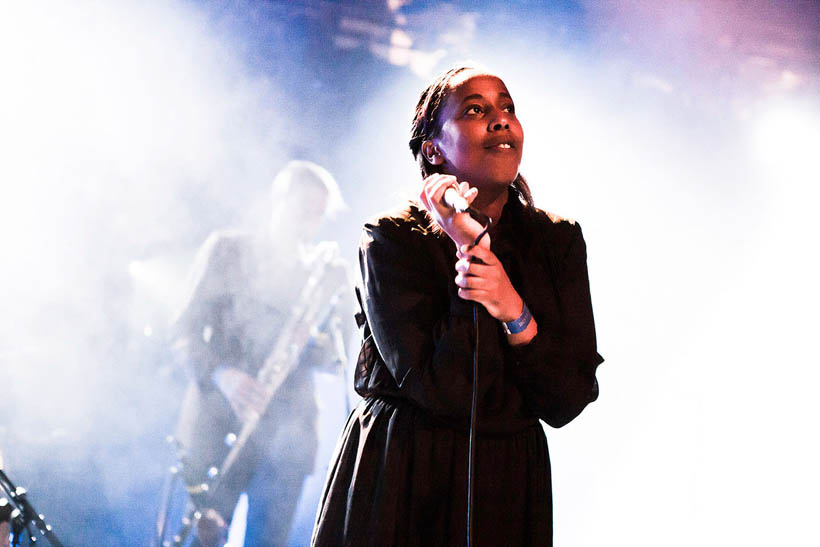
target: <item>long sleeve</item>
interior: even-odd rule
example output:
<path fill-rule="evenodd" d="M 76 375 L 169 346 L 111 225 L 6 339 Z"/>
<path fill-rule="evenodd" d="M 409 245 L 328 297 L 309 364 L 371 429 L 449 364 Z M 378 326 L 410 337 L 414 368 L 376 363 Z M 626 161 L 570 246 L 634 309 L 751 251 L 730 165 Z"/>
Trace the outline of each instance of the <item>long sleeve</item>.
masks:
<path fill-rule="evenodd" d="M 447 237 L 427 230 L 423 213 L 412 207 L 365 225 L 359 255 L 362 278 L 362 303 L 373 338 L 364 341 L 356 373 L 356 390 L 362 395 L 405 399 L 439 418 L 463 425 L 469 416 L 473 382 L 473 356 L 478 360 L 478 387 L 479 427 L 488 433 L 520 430 L 541 419 L 558 428 L 576 417 L 597 395 L 595 369 L 602 359 L 597 353 L 587 274 L 585 245 L 579 226 L 567 223 L 553 224 L 544 214 L 509 201 L 491 246 L 538 322 L 539 332 L 527 346 L 509 347 L 500 325 L 480 304 L 475 306 L 476 314 L 474 323 L 473 303 L 459 298 L 454 281 L 455 251 Z"/>
<path fill-rule="evenodd" d="M 556 291 L 541 286 L 541 294 L 554 293 L 559 316 L 558 320 L 545 316 L 543 307 L 534 313 L 540 331 L 529 344 L 509 348 L 515 362 L 510 370 L 528 408 L 553 427 L 561 427 L 573 419 L 598 396 L 598 385 L 595 375 L 596 367 L 604 361 L 597 351 L 595 329 L 591 301 L 586 258 L 586 245 L 579 225 L 563 221 L 552 227 L 558 235 L 551 243 L 542 242 L 541 256 L 553 262 L 551 269 Z"/>
<path fill-rule="evenodd" d="M 194 381 L 205 391 L 215 388 L 210 376 L 215 368 L 237 353 L 237 340 L 228 340 L 224 323 L 224 313 L 232 307 L 230 280 L 234 276 L 227 270 L 237 261 L 237 248 L 231 238 L 220 232 L 214 232 L 208 237 L 199 250 L 189 273 L 185 298 L 179 311 L 171 326 L 172 342 L 179 359 Z"/>
<path fill-rule="evenodd" d="M 454 276 L 446 277 L 451 268 L 442 249 L 448 249 L 447 244 L 431 234 L 421 234 L 405 219 L 387 218 L 365 226 L 360 251 L 364 309 L 379 353 L 392 378 L 371 380 L 368 390 L 379 391 L 379 387 L 396 390 L 399 396 L 436 415 L 447 418 L 464 418 L 469 416 L 472 387 L 472 354 L 473 346 L 471 304 L 452 297 L 449 287 Z"/>

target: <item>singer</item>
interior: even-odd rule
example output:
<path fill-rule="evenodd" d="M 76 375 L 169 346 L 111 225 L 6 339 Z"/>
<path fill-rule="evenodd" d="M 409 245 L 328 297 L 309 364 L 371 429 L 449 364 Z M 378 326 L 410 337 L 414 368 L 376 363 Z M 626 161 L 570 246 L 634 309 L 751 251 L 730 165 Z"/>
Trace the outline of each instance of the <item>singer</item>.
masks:
<path fill-rule="evenodd" d="M 597 351 L 586 261 L 586 249 L 580 226 L 535 208 L 526 180 L 518 173 L 524 138 L 511 95 L 500 78 L 476 69 L 460 66 L 441 75 L 420 96 L 413 121 L 410 148 L 420 167 L 423 180 L 419 203 L 409 203 L 366 224 L 360 245 L 361 299 L 365 335 L 356 371 L 355 388 L 364 398 L 348 419 L 331 464 L 312 539 L 313 546 L 467 546 L 468 505 L 472 516 L 471 546 L 552 546 L 551 472 L 546 438 L 539 419 L 556 428 L 568 423 L 599 395 L 595 371 L 603 359 Z M 468 504 L 471 405 L 475 380 L 477 393 L 476 436 L 472 502 Z M 456 212 L 466 205 L 494 220 L 489 233 L 472 246 L 484 227 L 467 212 Z"/>

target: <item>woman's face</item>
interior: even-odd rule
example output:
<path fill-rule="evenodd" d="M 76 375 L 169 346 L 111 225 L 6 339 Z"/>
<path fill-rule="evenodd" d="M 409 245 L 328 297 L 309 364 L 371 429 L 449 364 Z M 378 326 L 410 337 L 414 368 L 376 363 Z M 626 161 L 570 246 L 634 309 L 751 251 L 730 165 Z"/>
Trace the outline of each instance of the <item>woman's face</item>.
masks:
<path fill-rule="evenodd" d="M 495 76 L 470 72 L 450 83 L 451 91 L 442 108 L 440 120 L 441 130 L 433 142 L 442 157 L 442 170 L 480 189 L 499 185 L 505 187 L 517 177 L 523 149 L 523 130 L 516 116 L 512 99 L 503 81 Z"/>

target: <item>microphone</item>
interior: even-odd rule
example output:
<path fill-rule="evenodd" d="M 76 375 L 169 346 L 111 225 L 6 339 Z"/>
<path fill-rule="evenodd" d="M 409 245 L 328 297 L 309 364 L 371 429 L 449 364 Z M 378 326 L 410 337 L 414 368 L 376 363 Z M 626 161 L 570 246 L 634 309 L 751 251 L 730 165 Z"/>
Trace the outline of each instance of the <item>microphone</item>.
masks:
<path fill-rule="evenodd" d="M 446 204 L 458 213 L 466 212 L 470 207 L 467 202 L 455 188 L 451 187 L 445 191 L 443 199 Z"/>

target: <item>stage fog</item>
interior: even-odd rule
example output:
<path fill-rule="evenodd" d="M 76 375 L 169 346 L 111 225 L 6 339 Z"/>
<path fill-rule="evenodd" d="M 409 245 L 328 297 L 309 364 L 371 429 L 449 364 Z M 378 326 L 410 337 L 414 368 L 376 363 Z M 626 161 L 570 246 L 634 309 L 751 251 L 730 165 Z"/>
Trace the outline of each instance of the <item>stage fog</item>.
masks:
<path fill-rule="evenodd" d="M 293 159 L 320 164 L 337 181 L 344 204 L 321 226 L 314 239 L 335 242 L 339 259 L 350 265 L 344 365 L 311 370 L 318 416 L 318 446 L 295 510 L 289 545 L 308 545 L 330 457 L 355 396 L 351 377 L 360 344 L 353 315 L 358 271 L 357 245 L 364 220 L 419 193 L 421 178 L 406 143 L 417 96 L 433 76 L 457 62 L 476 63 L 504 76 L 527 134 L 521 170 L 533 189 L 536 206 L 580 221 L 587 243 L 599 352 L 607 359 L 599 370 L 600 398 L 566 429 L 547 430 L 552 462 L 556 546 L 800 545 L 810 540 L 819 484 L 815 385 L 820 379 L 811 342 L 817 324 L 816 205 L 820 196 L 820 11 L 814 3 L 746 2 L 495 2 L 224 2 L 171 0 L 160 2 L 6 4 L 0 17 L 0 151 L 0 247 L 4 256 L 0 270 L 0 449 L 3 467 L 66 545 L 148 545 L 153 540 L 169 468 L 176 464 L 172 436 L 189 378 L 174 349 L 173 320 L 183 303 L 198 248 L 216 230 L 250 231 L 268 222 L 273 178 Z"/>

